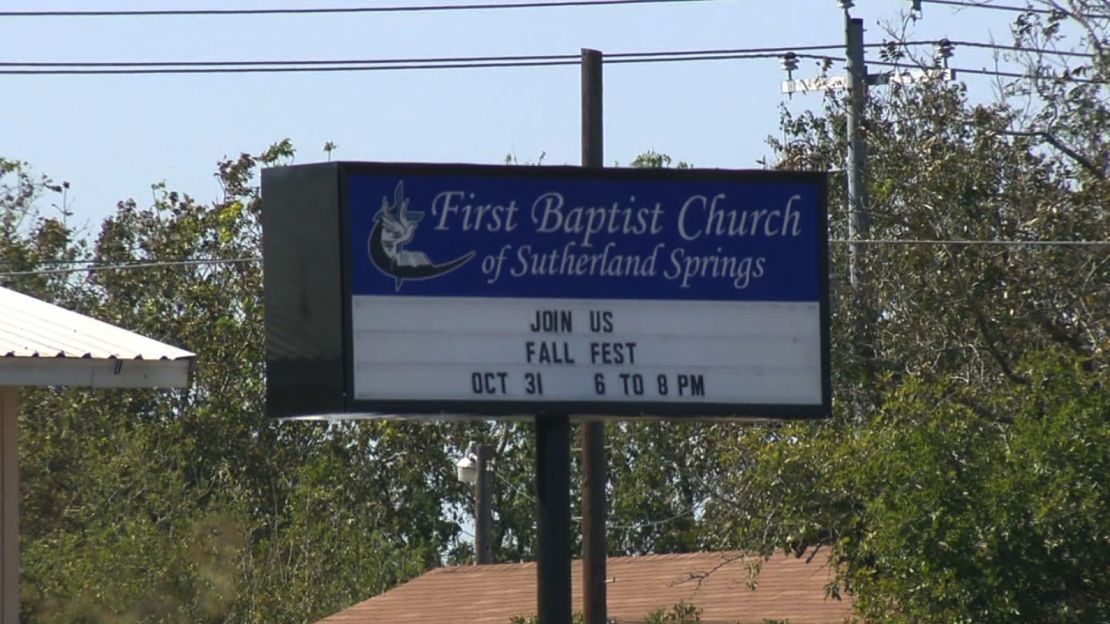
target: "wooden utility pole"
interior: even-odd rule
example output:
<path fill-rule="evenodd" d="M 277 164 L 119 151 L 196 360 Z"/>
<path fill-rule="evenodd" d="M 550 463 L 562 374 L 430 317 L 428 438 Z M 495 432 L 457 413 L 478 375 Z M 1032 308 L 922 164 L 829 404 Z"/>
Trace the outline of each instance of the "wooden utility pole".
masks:
<path fill-rule="evenodd" d="M 952 54 L 952 44 L 946 40 L 939 41 L 936 48 L 936 67 L 874 74 L 869 74 L 865 63 L 863 19 L 851 17 L 850 10 L 854 4 L 854 0 L 838 0 L 844 14 L 845 33 L 846 73 L 841 76 L 794 80 L 793 73 L 798 67 L 796 55 L 792 52 L 783 56 L 783 66 L 789 76 L 780 89 L 787 94 L 821 91 L 847 91 L 845 172 L 847 180 L 848 278 L 851 291 L 851 308 L 856 311 L 853 323 L 854 335 L 853 350 L 860 361 L 869 362 L 875 357 L 874 326 L 878 316 L 867 286 L 865 242 L 871 238 L 865 177 L 867 156 L 866 138 L 863 131 L 863 122 L 869 86 L 912 83 L 923 80 L 955 80 L 955 72 L 947 67 L 947 60 Z M 920 2 L 914 2 L 913 11 L 920 12 Z"/>
<path fill-rule="evenodd" d="M 479 444 L 477 448 L 476 459 L 477 479 L 475 483 L 475 538 L 476 564 L 492 564 L 492 473 L 490 469 L 492 450 L 490 446 L 485 444 Z"/>
<path fill-rule="evenodd" d="M 851 18 L 845 6 L 846 47 L 847 57 L 847 79 L 849 95 L 849 103 L 846 120 L 847 140 L 847 155 L 846 159 L 848 198 L 849 278 L 850 285 L 858 292 L 862 287 L 863 246 L 855 241 L 869 237 L 870 226 L 866 206 L 864 171 L 866 159 L 866 145 L 861 132 L 868 82 L 868 76 L 864 60 L 863 33 L 863 19 Z"/>
<path fill-rule="evenodd" d="M 606 584 L 606 495 L 607 469 L 604 445 L 605 441 L 604 423 L 597 421 L 587 421 L 582 424 L 582 462 L 584 477 L 582 494 L 583 568 L 583 600 L 585 624 L 607 624 Z M 603 166 L 603 57 L 600 51 L 583 48 L 581 55 L 582 105 L 582 163 L 584 167 L 599 168 Z"/>

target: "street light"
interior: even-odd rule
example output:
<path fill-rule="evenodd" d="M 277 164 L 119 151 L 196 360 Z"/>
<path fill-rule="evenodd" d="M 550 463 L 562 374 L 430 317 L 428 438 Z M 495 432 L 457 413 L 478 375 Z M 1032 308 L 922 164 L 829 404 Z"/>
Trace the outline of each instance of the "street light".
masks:
<path fill-rule="evenodd" d="M 477 453 L 477 446 L 475 442 L 470 442 L 464 455 L 456 462 L 457 474 L 457 479 L 466 484 L 472 486 L 476 485 L 478 480 Z"/>

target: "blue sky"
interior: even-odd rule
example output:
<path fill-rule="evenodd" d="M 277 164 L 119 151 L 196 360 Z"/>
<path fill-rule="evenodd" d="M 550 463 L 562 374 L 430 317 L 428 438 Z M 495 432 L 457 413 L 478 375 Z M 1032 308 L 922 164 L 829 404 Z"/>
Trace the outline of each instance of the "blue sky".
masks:
<path fill-rule="evenodd" d="M 579 158 L 579 69 L 572 67 L 312 74 L 123 76 L 2 76 L 0 156 L 30 161 L 35 170 L 71 182 L 70 203 L 76 222 L 95 226 L 125 197 L 148 202 L 154 181 L 209 201 L 220 191 L 212 175 L 221 156 L 258 151 L 287 136 L 298 148 L 297 163 L 325 160 L 324 142 L 337 143 L 336 159 L 357 160 L 499 163 L 510 153 L 525 161 L 576 165 Z M 576 53 L 584 46 L 614 52 L 832 44 L 843 42 L 843 16 L 835 0 L 720 0 L 647 5 L 420 13 L 271 16 L 59 18 L 0 18 L 0 58 L 27 61 L 293 59 L 373 58 Z M 605 70 L 606 162 L 626 162 L 650 148 L 705 167 L 756 168 L 759 157 L 769 154 L 765 138 L 776 132 L 780 103 L 795 108 L 817 106 L 821 97 L 807 94 L 788 101 L 778 91 L 784 75 L 776 59 L 608 66 Z M 1009 12 L 927 5 L 911 37 L 1009 42 Z M 415 0 L 250 1 L 126 2 L 4 1 L 4 10 L 165 8 L 401 5 Z M 868 43 L 883 40 L 882 23 L 896 22 L 909 3 L 898 0 L 858 0 L 852 14 L 865 19 Z M 952 65 L 978 68 L 994 66 L 988 52 L 957 48 Z M 974 98 L 992 98 L 990 79 L 967 76 Z M 812 61 L 803 61 L 799 77 L 817 74 Z"/>

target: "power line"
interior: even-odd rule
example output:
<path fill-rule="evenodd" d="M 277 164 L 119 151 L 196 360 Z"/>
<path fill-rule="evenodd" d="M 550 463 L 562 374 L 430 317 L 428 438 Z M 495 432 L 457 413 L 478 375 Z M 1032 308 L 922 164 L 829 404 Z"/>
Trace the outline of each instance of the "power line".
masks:
<path fill-rule="evenodd" d="M 183 60 L 151 61 L 0 61 L 0 75 L 85 75 L 264 73 L 293 73 L 414 70 L 429 69 L 463 69 L 563 66 L 580 64 L 579 54 L 534 55 L 383 58 L 353 59 L 282 59 L 197 61 Z M 751 48 L 739 48 L 629 52 L 607 54 L 604 62 L 614 64 L 755 59 L 776 58 L 789 53 L 799 58 L 833 61 L 842 61 L 843 57 L 805 53 L 841 49 L 841 44 L 826 44 Z M 998 44 L 966 41 L 956 41 L 950 43 L 971 47 L 1038 52 L 1092 58 L 1089 54 L 1061 51 L 1051 51 Z M 966 73 L 1022 78 L 1024 74 L 973 69 L 961 69 Z M 899 42 L 900 46 L 931 45 L 937 40 Z M 911 68 L 915 65 L 881 61 L 869 61 L 873 64 Z M 889 44 L 877 43 L 864 46 L 870 48 L 886 48 Z M 1099 82 L 1080 78 L 1069 78 L 1081 82 Z"/>
<path fill-rule="evenodd" d="M 1110 241 L 1066 240 L 979 240 L 957 239 L 864 239 L 860 240 L 830 239 L 829 244 L 845 245 L 850 244 L 901 246 L 987 246 L 1043 248 L 1058 247 L 1071 248 L 1110 249 Z M 260 262 L 262 257 L 242 257 L 238 258 L 187 259 L 109 264 L 90 264 L 92 266 L 0 272 L 0 277 L 10 277 L 55 274 L 65 274 L 114 270 L 127 270 L 184 266 L 222 265 Z M 78 263 L 84 261 L 64 261 Z"/>
<path fill-rule="evenodd" d="M 985 2 L 972 2 L 964 0 L 923 0 L 924 3 L 954 6 L 964 8 L 972 8 L 998 10 L 1013 12 L 1028 13 L 1048 15 L 1052 15 L 1057 13 L 1070 14 L 1066 11 L 1058 11 L 1054 9 L 1040 9 L 1036 8 L 1011 5 L 1002 5 Z M 1084 13 L 1078 14 L 1078 16 L 1090 19 L 1110 19 L 1110 14 Z"/>
<path fill-rule="evenodd" d="M 0 75 L 141 75 L 208 74 L 283 73 L 306 73 L 460 69 L 539 67 L 580 65 L 578 55 L 571 57 L 552 55 L 548 57 L 469 57 L 489 59 L 477 61 L 394 62 L 388 59 L 373 62 L 376 64 L 311 65 L 299 64 L 295 65 L 231 66 L 210 67 L 206 66 L 164 67 L 133 66 L 98 68 L 67 67 L 69 66 L 25 69 L 0 69 Z M 644 56 L 614 58 L 604 60 L 608 64 L 630 64 L 779 58 L 784 50 L 774 52 L 756 53 L 723 53 L 717 54 L 694 51 L 683 52 L 670 56 L 663 56 L 658 53 L 636 53 Z M 837 60 L 826 55 L 796 54 L 798 58 L 826 59 Z"/>
<path fill-rule="evenodd" d="M 1051 247 L 1110 248 L 1110 241 L 1045 240 L 978 240 L 956 239 L 875 239 L 853 240 L 831 239 L 829 243 L 838 244 L 898 245 L 972 246 L 1036 247 L 1042 248 Z"/>
<path fill-rule="evenodd" d="M 161 61 L 0 61 L 0 67 L 83 68 L 182 67 L 292 66 L 343 65 L 361 64 L 370 65 L 382 64 L 449 63 L 540 60 L 545 61 L 580 59 L 580 54 L 549 54 L 545 55 L 526 55 L 392 58 L 357 59 L 308 59 L 221 60 L 211 61 L 183 60 Z M 832 50 L 841 50 L 843 44 L 824 44 L 820 45 L 787 45 L 770 47 L 648 51 L 607 53 L 604 59 L 643 58 L 676 56 L 772 54 Z M 938 42 L 933 40 L 898 42 L 901 46 L 930 45 Z M 800 58 L 839 59 L 822 55 L 804 55 Z M 863 46 L 870 48 L 887 47 L 886 43 L 876 43 Z M 965 42 L 952 42 L 960 45 Z"/>
<path fill-rule="evenodd" d="M 484 2 L 480 3 L 343 7 L 228 9 L 155 9 L 133 10 L 85 10 L 9 11 L 0 11 L 0 17 L 156 17 L 258 15 L 287 15 L 426 12 L 472 10 L 489 10 L 602 6 L 707 2 L 715 0 L 543 0 L 525 2 L 503 3 Z"/>
<path fill-rule="evenodd" d="M 521 496 L 535 504 L 536 502 L 534 498 L 526 492 L 521 490 L 518 486 L 502 475 L 495 470 L 491 470 L 491 473 L 497 478 L 510 487 L 515 495 Z"/>
<path fill-rule="evenodd" d="M 580 54 L 549 54 L 545 55 L 523 55 L 395 58 L 302 60 L 298 59 L 230 60 L 202 61 L 185 60 L 161 61 L 0 61 L 0 67 L 88 68 L 173 67 L 196 67 L 287 66 L 355 65 L 446 63 L 472 63 L 514 61 L 541 61 L 580 60 Z M 688 50 L 673 50 L 607 53 L 606 59 L 697 56 L 708 55 L 740 55 L 773 54 L 802 51 L 839 50 L 842 44 L 814 45 Z"/>
<path fill-rule="evenodd" d="M 715 60 L 780 59 L 786 50 L 779 49 L 771 51 L 730 54 L 715 54 L 711 53 L 698 55 L 636 58 L 622 58 L 606 59 L 602 61 L 611 64 L 669 62 Z M 815 54 L 795 54 L 795 58 L 822 60 L 845 60 L 841 57 Z"/>
<path fill-rule="evenodd" d="M 4 278 L 9 277 L 56 274 L 68 274 L 86 272 L 95 272 L 111 270 L 128 270 L 186 266 L 197 266 L 222 265 L 248 263 L 261 261 L 261 257 L 245 257 L 241 258 L 211 259 L 190 259 L 166 261 L 157 261 L 111 264 L 104 264 L 82 267 L 75 267 L 56 269 L 46 269 L 4 272 L 0 272 L 0 277 Z"/>
<path fill-rule="evenodd" d="M 982 75 L 996 77 L 1013 78 L 1030 80 L 1038 78 L 1038 76 L 1022 73 L 992 70 L 967 68 L 947 67 L 958 74 Z M 868 60 L 867 64 L 910 69 L 940 69 L 932 67 L 912 64 L 872 60 Z M 1041 77 L 1049 80 L 1062 80 L 1070 82 L 1089 84 L 1107 84 L 1106 80 L 1090 79 L 1071 76 L 1066 77 L 1045 76 Z"/>
<path fill-rule="evenodd" d="M 611 524 L 606 528 L 615 530 L 634 531 L 663 525 L 683 518 L 689 516 L 696 516 L 696 509 L 688 509 L 671 516 L 658 520 L 646 520 L 640 523 L 625 525 L 615 525 Z M 704 504 L 704 501 L 699 504 Z"/>
<path fill-rule="evenodd" d="M 496 56 L 449 57 L 354 59 L 330 59 L 246 60 L 186 61 L 175 60 L 167 61 L 0 61 L 0 67 L 84 68 L 197 67 L 292 66 L 404 64 L 427 63 L 451 63 L 509 61 L 544 61 L 577 59 L 580 55 L 570 54 L 553 54 L 551 55 L 518 55 Z"/>
<path fill-rule="evenodd" d="M 1080 52 L 1059 50 L 1051 50 L 1039 48 L 1034 48 L 1012 45 L 966 41 L 956 41 L 954 40 L 949 42 L 955 46 L 957 46 L 1021 52 L 1031 52 L 1058 56 L 1073 57 L 1078 57 L 1090 59 L 1096 58 L 1097 54 Z"/>
<path fill-rule="evenodd" d="M 541 55 L 468 56 L 353 59 L 284 59 L 200 61 L 196 60 L 146 61 L 0 61 L 0 67 L 25 68 L 74 68 L 217 67 L 367 65 L 417 64 L 432 63 L 476 63 L 510 61 L 549 61 L 580 60 L 580 54 L 549 54 Z M 720 55 L 745 55 L 778 54 L 832 50 L 839 50 L 844 46 L 840 43 L 815 45 L 787 45 L 770 47 L 648 51 L 607 53 L 604 59 L 612 63 L 615 59 Z M 937 40 L 899 42 L 901 46 L 933 45 Z M 844 60 L 824 55 L 795 54 L 801 58 Z M 864 46 L 871 48 L 887 47 L 884 42 Z"/>
<path fill-rule="evenodd" d="M 578 60 L 560 60 L 544 61 L 515 61 L 472 63 L 439 63 L 372 65 L 307 66 L 220 67 L 120 68 L 98 69 L 1 69 L 0 75 L 149 75 L 279 73 L 318 73 L 415 70 L 496 68 L 561 66 L 580 64 Z"/>
<path fill-rule="evenodd" d="M 71 259 L 56 259 L 49 258 L 45 259 L 38 259 L 30 261 L 18 262 L 11 260 L 6 260 L 0 259 L 0 265 L 6 265 L 8 266 L 22 263 L 24 264 L 47 265 L 67 265 L 86 264 L 84 265 L 100 264 L 99 261 L 87 259 L 83 260 Z"/>

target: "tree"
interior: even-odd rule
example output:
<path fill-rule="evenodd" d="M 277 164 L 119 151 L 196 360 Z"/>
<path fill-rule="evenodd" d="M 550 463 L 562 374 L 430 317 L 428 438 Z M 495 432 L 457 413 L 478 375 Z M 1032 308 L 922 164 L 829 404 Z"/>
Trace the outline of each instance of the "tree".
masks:
<path fill-rule="evenodd" d="M 970 408 L 967 399 L 982 393 L 954 378 L 942 381 L 907 380 L 885 393 L 884 406 L 858 428 L 839 421 L 822 427 L 792 425 L 780 428 L 770 440 L 764 431 L 753 430 L 735 447 L 746 468 L 721 484 L 729 498 L 716 499 L 709 514 L 742 545 L 767 552 L 785 547 L 804 557 L 829 548 L 839 572 L 839 582 L 830 591 L 851 593 L 864 620 L 890 622 L 941 621 L 993 622 L 1028 621 L 1100 621 L 1110 612 L 1110 590 L 1100 572 L 1110 563 L 1102 543 L 1109 530 L 1110 494 L 1105 470 L 1110 463 L 1107 370 L 1091 373 L 1069 353 L 1048 353 L 1028 357 L 1014 368 L 1031 383 L 995 393 L 988 404 L 993 413 L 1006 414 L 1008 423 Z"/>
<path fill-rule="evenodd" d="M 839 575 L 828 591 L 853 595 L 858 613 L 865 621 L 912 622 L 1102 621 L 1110 615 L 1110 594 L 1101 578 L 1110 484 L 1106 476 L 1108 334 L 1108 249 L 1093 246 L 1015 245 L 1001 241 L 1108 240 L 1107 126 L 1107 21 L 1083 17 L 1107 9 L 1105 2 L 1055 2 L 1053 14 L 1023 13 L 1014 26 L 1019 47 L 1060 45 L 1068 19 L 1079 25 L 1082 67 L 1061 68 L 1044 53 L 1032 53 L 1032 81 L 1015 81 L 1003 94 L 1033 98 L 1028 108 L 1004 101 L 989 105 L 971 105 L 962 86 L 930 82 L 871 94 L 864 127 L 869 147 L 867 176 L 873 240 L 983 241 L 988 244 L 936 243 L 879 244 L 866 246 L 864 310 L 846 304 L 854 296 L 840 269 L 833 315 L 834 419 L 825 423 L 747 429 L 722 450 L 730 467 L 705 508 L 704 520 L 732 546 L 767 554 L 782 549 L 804 557 L 830 550 Z M 822 112 L 783 116 L 784 138 L 772 140 L 782 168 L 827 170 L 844 161 L 844 114 L 840 101 L 831 97 Z M 831 238 L 846 239 L 840 184 L 833 184 Z M 833 247 L 832 267 L 845 267 L 845 245 Z M 868 335 L 859 333 L 861 314 L 870 325 Z"/>
<path fill-rule="evenodd" d="M 27 391 L 23 419 L 23 618 L 38 622 L 146 621 L 279 622 L 321 617 L 434 567 L 458 536 L 459 524 L 452 516 L 467 494 L 455 480 L 446 437 L 453 427 L 381 422 L 330 426 L 268 422 L 262 412 L 263 369 L 258 217 L 262 208 L 254 182 L 257 168 L 291 158 L 293 146 L 283 141 L 257 157 L 246 154 L 220 162 L 218 174 L 225 196 L 210 206 L 156 184 L 154 203 L 147 208 L 126 200 L 100 228 L 89 246 L 59 218 L 38 216 L 35 200 L 55 191 L 53 181 L 32 176 L 26 164 L 4 161 L 4 194 L 0 199 L 0 260 L 7 285 L 199 353 L 193 385 L 183 392 L 46 390 Z"/>
<path fill-rule="evenodd" d="M 158 185 L 150 207 L 124 201 L 89 241 L 66 222 L 65 186 L 31 174 L 26 164 L 0 160 L 0 271 L 11 286 L 201 353 L 194 386 L 182 393 L 42 390 L 28 393 L 24 417 L 25 617 L 30 621 L 301 621 L 336 611 L 446 560 L 467 561 L 461 518 L 472 511 L 472 497 L 452 476 L 453 460 L 470 439 L 495 445 L 495 561 L 527 559 L 534 553 L 531 429 L 526 425 L 383 422 L 279 425 L 262 418 L 261 322 L 257 168 L 289 160 L 293 147 L 284 141 L 261 154 L 224 160 L 216 173 L 226 194 L 209 206 Z M 829 592 L 853 595 L 860 617 L 874 621 L 1098 621 L 1107 619 L 1107 463 L 1108 255 L 1103 247 L 919 244 L 867 246 L 865 310 L 854 309 L 845 279 L 839 279 L 833 307 L 834 418 L 824 423 L 750 427 L 720 424 L 625 424 L 609 427 L 612 485 L 611 552 L 635 553 L 735 547 L 752 552 L 832 553 L 838 574 Z M 971 105 L 961 87 L 929 82 L 871 94 L 866 121 L 872 238 L 883 240 L 1107 240 L 1107 24 L 1083 17 L 1107 8 L 1094 0 L 1058 0 L 1055 14 L 1023 14 L 1014 26 L 1018 44 L 1026 48 L 1060 45 L 1077 23 L 1087 58 L 1064 70 L 1048 54 L 1029 52 L 1036 81 L 1010 84 L 1006 96 L 1029 98 L 1033 105 Z M 783 138 L 773 141 L 781 168 L 828 170 L 843 162 L 843 108 L 831 98 L 822 112 L 783 117 Z M 832 183 L 832 239 L 845 238 L 840 184 Z M 667 166 L 670 158 L 651 151 L 635 161 L 639 166 Z M 70 274 L 64 267 L 84 261 L 118 267 Z M 869 349 L 859 349 L 861 313 L 872 323 Z M 59 197 L 57 216 L 35 213 L 35 205 Z M 832 265 L 842 277 L 846 248 L 834 244 Z"/>

